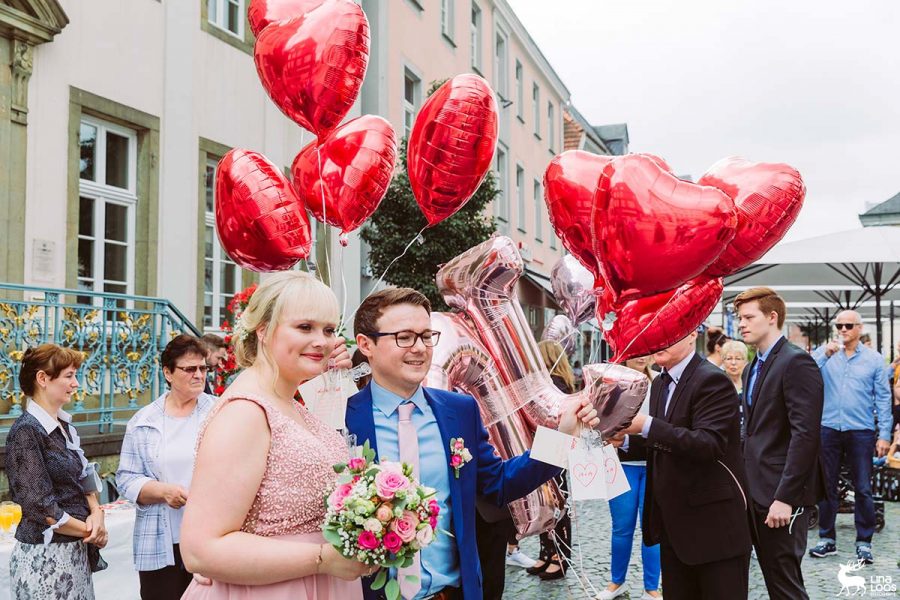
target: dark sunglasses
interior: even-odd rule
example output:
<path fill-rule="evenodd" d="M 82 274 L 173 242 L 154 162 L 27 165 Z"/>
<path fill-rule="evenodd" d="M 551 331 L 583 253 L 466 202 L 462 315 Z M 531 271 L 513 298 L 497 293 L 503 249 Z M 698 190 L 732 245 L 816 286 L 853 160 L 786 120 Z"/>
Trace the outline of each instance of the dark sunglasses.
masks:
<path fill-rule="evenodd" d="M 199 370 L 201 374 L 206 374 L 210 368 L 206 365 L 196 365 L 192 366 L 185 367 L 179 366 L 174 367 L 183 371 L 188 374 L 193 375 Z"/>
<path fill-rule="evenodd" d="M 837 330 L 841 330 L 843 329 L 850 330 L 857 326 L 859 324 L 855 323 L 836 323 L 835 326 Z"/>

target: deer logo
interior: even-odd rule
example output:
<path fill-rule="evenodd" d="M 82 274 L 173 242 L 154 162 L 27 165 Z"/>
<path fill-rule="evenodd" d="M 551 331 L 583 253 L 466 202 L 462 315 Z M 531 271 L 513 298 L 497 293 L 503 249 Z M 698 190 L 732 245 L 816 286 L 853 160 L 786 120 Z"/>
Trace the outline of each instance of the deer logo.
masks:
<path fill-rule="evenodd" d="M 855 575 L 849 575 L 848 572 L 859 571 L 865 563 L 861 560 L 854 561 L 850 560 L 845 565 L 841 564 L 839 568 L 838 579 L 842 586 L 840 591 L 837 596 L 845 595 L 848 596 L 866 596 L 866 581 L 863 576 Z M 853 592 L 851 594 L 851 588 L 853 588 Z"/>

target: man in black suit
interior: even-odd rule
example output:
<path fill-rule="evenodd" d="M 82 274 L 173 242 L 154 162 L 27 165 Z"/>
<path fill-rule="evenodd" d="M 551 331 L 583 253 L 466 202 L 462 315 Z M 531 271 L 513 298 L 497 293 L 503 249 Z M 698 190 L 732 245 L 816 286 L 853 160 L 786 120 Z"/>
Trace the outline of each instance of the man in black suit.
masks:
<path fill-rule="evenodd" d="M 743 454 L 751 500 L 750 518 L 753 540 L 770 598 L 795 600 L 808 598 L 803 582 L 801 562 L 806 549 L 810 509 L 824 494 L 819 455 L 824 386 L 820 370 L 812 357 L 786 340 L 781 334 L 786 312 L 784 301 L 770 288 L 752 288 L 735 297 L 734 306 L 739 318 L 739 330 L 744 341 L 756 347 L 756 358 L 743 372 L 743 401 L 745 436 Z"/>
<path fill-rule="evenodd" d="M 749 531 L 743 465 L 740 450 L 739 402 L 733 385 L 723 372 L 694 351 L 697 334 L 693 334 L 654 355 L 655 362 L 664 369 L 651 386 L 650 416 L 638 414 L 625 433 L 640 434 L 646 439 L 648 472 L 643 521 L 643 535 L 645 545 L 661 544 L 662 587 L 667 600 L 747 598 L 751 539 Z"/>

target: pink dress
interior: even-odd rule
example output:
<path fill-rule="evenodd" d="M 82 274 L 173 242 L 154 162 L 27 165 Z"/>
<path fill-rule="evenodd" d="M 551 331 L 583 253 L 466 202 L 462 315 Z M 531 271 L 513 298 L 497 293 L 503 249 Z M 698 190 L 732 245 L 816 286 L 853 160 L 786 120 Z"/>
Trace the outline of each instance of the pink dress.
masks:
<path fill-rule="evenodd" d="M 265 410 L 271 434 L 271 441 L 264 474 L 258 491 L 240 531 L 262 536 L 324 544 L 320 529 L 325 515 L 324 501 L 326 491 L 335 481 L 333 465 L 347 460 L 348 452 L 342 437 L 296 403 L 296 408 L 308 429 L 299 426 L 261 397 L 239 397 L 254 402 Z M 347 581 L 327 575 L 312 575 L 303 578 L 267 585 L 238 585 L 215 581 L 210 585 L 202 585 L 193 580 L 181 600 L 349 600 L 362 599 L 362 585 L 359 580 Z M 206 426 L 226 402 L 238 398 L 229 398 L 222 401 L 214 408 L 201 429 L 198 441 L 202 439 Z"/>

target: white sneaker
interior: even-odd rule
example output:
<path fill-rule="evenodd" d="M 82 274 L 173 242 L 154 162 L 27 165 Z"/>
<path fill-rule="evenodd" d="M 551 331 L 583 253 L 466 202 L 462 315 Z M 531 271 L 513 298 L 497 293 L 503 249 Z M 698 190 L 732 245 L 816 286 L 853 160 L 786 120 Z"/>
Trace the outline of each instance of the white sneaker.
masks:
<path fill-rule="evenodd" d="M 506 555 L 506 565 L 524 568 L 532 568 L 536 563 L 536 561 L 525 555 L 517 548 L 515 551 Z"/>
<path fill-rule="evenodd" d="M 650 595 L 647 591 L 644 591 L 641 597 L 641 600 L 663 600 L 663 596 L 661 595 L 658 596 L 654 596 Z"/>
<path fill-rule="evenodd" d="M 599 592 L 596 597 L 596 600 L 612 600 L 621 596 L 625 595 L 628 591 L 627 586 L 623 583 L 614 591 L 609 591 L 608 589 L 604 589 Z"/>

